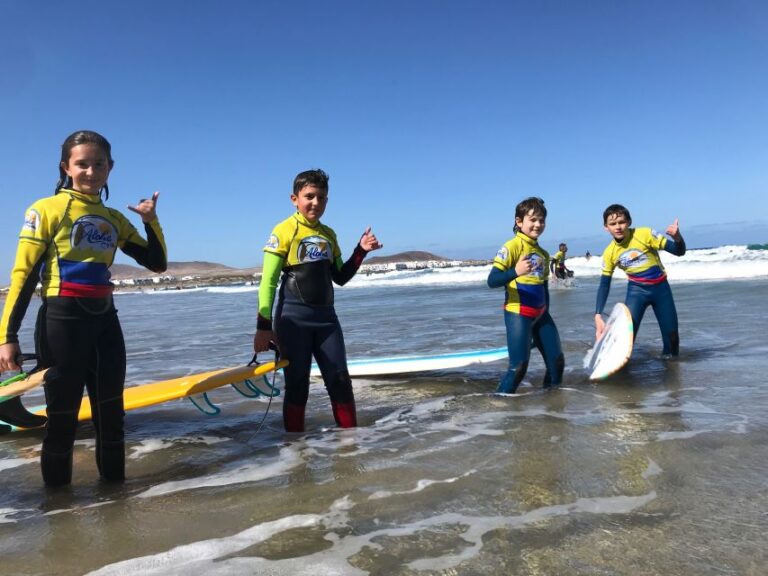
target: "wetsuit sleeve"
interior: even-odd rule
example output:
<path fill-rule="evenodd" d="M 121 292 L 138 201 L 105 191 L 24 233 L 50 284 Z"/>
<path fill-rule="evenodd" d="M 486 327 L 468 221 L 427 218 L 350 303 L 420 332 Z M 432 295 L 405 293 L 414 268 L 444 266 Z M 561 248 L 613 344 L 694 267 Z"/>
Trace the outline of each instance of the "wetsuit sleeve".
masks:
<path fill-rule="evenodd" d="M 342 263 L 342 259 L 340 254 L 336 259 L 332 268 L 331 273 L 332 280 L 339 286 L 345 285 L 356 273 L 362 264 L 367 252 L 358 243 L 348 261 Z"/>
<path fill-rule="evenodd" d="M 684 239 L 680 235 L 680 241 L 676 241 L 672 239 L 667 239 L 663 249 L 668 252 L 674 255 L 679 256 L 683 256 L 686 251 L 686 245 Z"/>
<path fill-rule="evenodd" d="M 517 274 L 515 268 L 513 268 L 506 270 L 502 270 L 493 265 L 487 279 L 487 285 L 491 288 L 495 288 L 502 287 L 517 278 Z"/>
<path fill-rule="evenodd" d="M 48 247 L 46 243 L 35 240 L 21 239 L 18 245 L 15 264 L 11 274 L 11 283 L 9 291 L 6 297 L 0 324 L 0 344 L 13 343 L 18 343 L 18 332 L 31 298 L 40 279 L 40 272 L 45 256 Z"/>
<path fill-rule="evenodd" d="M 522 254 L 517 242 L 514 239 L 501 247 L 494 258 L 491 272 L 489 274 L 487 281 L 489 287 L 494 288 L 504 286 L 518 277 L 515 268 L 517 262 Z"/>
<path fill-rule="evenodd" d="M 602 314 L 605 307 L 610 290 L 612 276 L 602 275 L 600 281 L 598 289 L 596 301 L 596 314 Z"/>
<path fill-rule="evenodd" d="M 144 224 L 145 231 L 147 236 L 146 240 L 140 236 L 138 232 L 127 220 L 126 224 L 130 227 L 126 238 L 121 246 L 121 250 L 141 265 L 154 272 L 164 272 L 167 268 L 167 251 L 163 233 L 157 218 L 152 221 Z"/>
<path fill-rule="evenodd" d="M 279 277 L 285 262 L 284 258 L 271 252 L 265 252 L 264 256 L 262 274 L 259 287 L 258 297 L 258 312 L 257 329 L 262 330 L 271 330 L 272 311 Z"/>

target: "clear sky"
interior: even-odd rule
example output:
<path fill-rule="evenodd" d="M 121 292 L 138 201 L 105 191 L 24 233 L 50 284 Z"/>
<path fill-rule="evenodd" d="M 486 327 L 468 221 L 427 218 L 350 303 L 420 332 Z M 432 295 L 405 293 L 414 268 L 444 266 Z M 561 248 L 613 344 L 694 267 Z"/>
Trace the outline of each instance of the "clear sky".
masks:
<path fill-rule="evenodd" d="M 599 251 L 607 242 L 600 215 L 608 203 L 621 202 L 630 207 L 635 224 L 662 228 L 679 216 L 682 233 L 699 230 L 698 245 L 723 244 L 733 238 L 732 222 L 750 222 L 756 241 L 768 242 L 760 226 L 768 217 L 768 3 L 762 0 L 525 1 L 383 0 L 268 1 L 254 0 L 0 0 L 0 242 L 0 273 L 7 278 L 26 206 L 54 190 L 61 143 L 70 132 L 85 128 L 102 132 L 112 143 L 116 164 L 110 179 L 110 204 L 120 208 L 160 190 L 158 209 L 173 261 L 204 260 L 240 267 L 259 265 L 265 240 L 274 225 L 293 211 L 289 198 L 293 176 L 302 170 L 319 166 L 331 174 L 330 202 L 323 221 L 336 229 L 346 255 L 369 224 L 385 246 L 380 255 L 424 249 L 445 256 L 490 258 L 512 232 L 514 204 L 527 195 L 543 196 L 550 212 L 542 244 L 551 250 L 567 239 L 573 249 Z"/>

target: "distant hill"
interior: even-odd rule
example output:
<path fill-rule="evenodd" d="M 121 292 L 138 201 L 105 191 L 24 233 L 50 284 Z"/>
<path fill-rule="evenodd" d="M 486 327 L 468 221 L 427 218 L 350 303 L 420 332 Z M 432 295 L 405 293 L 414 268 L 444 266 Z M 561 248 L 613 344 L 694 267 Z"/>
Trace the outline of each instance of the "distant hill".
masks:
<path fill-rule="evenodd" d="M 187 275 L 204 277 L 219 276 L 228 276 L 251 275 L 260 268 L 239 269 L 216 263 L 197 261 L 190 262 L 169 262 L 167 270 L 161 275 L 169 275 L 178 277 Z M 110 268 L 113 279 L 118 279 L 148 277 L 158 275 L 143 268 L 124 264 L 113 264 Z"/>
<path fill-rule="evenodd" d="M 365 259 L 365 264 L 385 264 L 401 262 L 426 261 L 443 261 L 448 260 L 447 258 L 422 251 L 409 251 L 387 256 L 378 256 Z"/>
<path fill-rule="evenodd" d="M 260 267 L 240 269 L 216 263 L 201 261 L 193 261 L 189 262 L 169 262 L 167 271 L 159 275 L 140 267 L 123 264 L 113 264 L 110 268 L 112 279 L 117 280 L 132 278 L 143 278 L 168 275 L 178 278 L 185 276 L 199 276 L 203 278 L 245 276 L 249 276 L 262 271 Z M 430 261 L 445 261 L 447 258 L 423 251 L 409 251 L 387 256 L 370 257 L 365 260 L 365 264 L 386 264 L 395 262 Z"/>

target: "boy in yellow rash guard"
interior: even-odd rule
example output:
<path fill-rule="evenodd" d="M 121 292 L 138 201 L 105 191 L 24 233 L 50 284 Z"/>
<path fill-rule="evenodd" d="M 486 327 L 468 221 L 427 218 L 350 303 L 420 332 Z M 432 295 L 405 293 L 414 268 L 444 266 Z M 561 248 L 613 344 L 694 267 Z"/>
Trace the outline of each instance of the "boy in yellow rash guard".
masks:
<path fill-rule="evenodd" d="M 673 297 L 659 253 L 661 249 L 678 256 L 684 255 L 686 250 L 685 242 L 680 232 L 677 218 L 666 230 L 670 238 L 646 228 L 630 228 L 632 222 L 630 212 L 622 205 L 615 204 L 608 207 L 603 213 L 604 227 L 614 238 L 604 251 L 602 259 L 603 266 L 601 279 L 597 294 L 595 320 L 597 340 L 606 327 L 602 315 L 609 294 L 612 275 L 617 266 L 627 273 L 628 282 L 625 302 L 632 314 L 635 338 L 647 307 L 652 306 L 661 330 L 664 355 L 678 356 L 679 352 L 678 318 Z"/>
<path fill-rule="evenodd" d="M 549 312 L 548 274 L 549 270 L 549 254 L 536 242 L 545 229 L 547 211 L 541 198 L 527 198 L 517 205 L 515 213 L 515 237 L 505 243 L 496 255 L 487 283 L 490 288 L 506 287 L 504 312 L 509 358 L 509 366 L 496 391 L 503 393 L 514 393 L 525 376 L 529 361 L 532 342 L 540 350 L 546 365 L 544 388 L 561 384 L 564 367 L 564 358 L 557 328 Z"/>
<path fill-rule="evenodd" d="M 42 301 L 34 333 L 39 365 L 51 368 L 46 372 L 45 389 L 48 419 L 41 454 L 41 466 L 44 482 L 49 485 L 69 484 L 72 472 L 72 450 L 83 389 L 87 386 L 96 434 L 96 460 L 102 479 L 121 482 L 124 478 L 123 388 L 125 373 L 125 348 L 121 328 L 113 302 L 109 269 L 118 248 L 151 270 L 158 272 L 166 269 L 166 247 L 156 214 L 157 193 L 130 209 L 141 216 L 148 237 L 145 241 L 121 213 L 102 204 L 101 193 L 108 195 L 107 179 L 113 165 L 110 143 L 102 136 L 92 131 L 79 131 L 69 136 L 62 146 L 60 176 L 55 195 L 35 202 L 25 215 L 9 292 L 0 322 L 0 371 L 18 369 L 16 358 L 20 352 L 17 333 L 38 280 L 42 281 Z"/>
<path fill-rule="evenodd" d="M 285 429 L 289 432 L 302 432 L 304 428 L 304 414 L 309 392 L 309 379 L 312 357 L 315 357 L 331 400 L 334 417 L 338 425 L 343 428 L 356 426 L 356 412 L 351 381 L 347 368 L 343 335 L 334 307 L 333 283 L 343 285 L 353 277 L 368 252 L 383 247 L 368 227 L 348 261 L 343 263 L 335 232 L 320 222 L 328 201 L 328 175 L 321 170 L 310 170 L 297 174 L 290 199 L 298 211 L 275 227 L 264 249 L 265 254 L 259 293 L 259 307 L 254 349 L 257 353 L 267 350 L 276 333 L 280 353 L 290 364 L 284 369 L 285 391 L 283 415 Z M 272 315 L 276 289 L 282 271 L 282 279 L 274 321 Z"/>
<path fill-rule="evenodd" d="M 565 279 L 573 276 L 573 272 L 567 269 L 565 262 L 568 248 L 565 243 L 560 243 L 558 251 L 552 258 L 550 264 L 550 271 L 553 276 L 558 279 Z"/>

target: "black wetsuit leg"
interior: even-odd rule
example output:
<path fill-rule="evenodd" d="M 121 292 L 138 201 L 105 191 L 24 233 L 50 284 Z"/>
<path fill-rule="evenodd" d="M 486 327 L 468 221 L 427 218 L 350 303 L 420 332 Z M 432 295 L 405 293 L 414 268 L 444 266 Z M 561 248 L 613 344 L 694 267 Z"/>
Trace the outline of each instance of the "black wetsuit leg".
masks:
<path fill-rule="evenodd" d="M 77 418 L 84 390 L 87 385 L 92 409 L 96 438 L 96 458 L 101 476 L 107 480 L 120 481 L 124 479 L 124 427 L 123 392 L 125 372 L 125 348 L 121 329 L 114 306 L 101 304 L 94 306 L 91 300 L 55 297 L 46 299 L 39 312 L 36 333 L 36 347 L 41 364 L 50 367 L 45 384 L 48 420 L 41 456 L 41 465 L 44 481 L 50 485 L 61 485 L 71 482 L 72 453 L 77 425 Z"/>
<path fill-rule="evenodd" d="M 354 399 L 351 382 L 347 368 L 343 334 L 333 306 L 316 307 L 283 299 L 278 302 L 275 318 L 275 328 L 283 358 L 290 362 L 284 369 L 285 393 L 283 413 L 286 431 L 299 432 L 304 430 L 304 412 L 309 392 L 309 379 L 312 357 L 316 358 L 322 374 L 326 388 L 331 399 L 337 424 L 342 427 L 354 426 Z"/>

